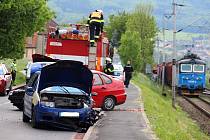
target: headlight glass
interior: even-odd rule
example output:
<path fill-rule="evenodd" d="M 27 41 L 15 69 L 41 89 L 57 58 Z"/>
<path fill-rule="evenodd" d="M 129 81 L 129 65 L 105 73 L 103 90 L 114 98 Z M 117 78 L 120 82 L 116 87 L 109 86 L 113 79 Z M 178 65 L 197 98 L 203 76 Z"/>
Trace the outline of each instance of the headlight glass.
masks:
<path fill-rule="evenodd" d="M 51 108 L 55 107 L 55 103 L 54 102 L 42 101 L 41 100 L 41 104 L 47 107 L 51 107 Z"/>

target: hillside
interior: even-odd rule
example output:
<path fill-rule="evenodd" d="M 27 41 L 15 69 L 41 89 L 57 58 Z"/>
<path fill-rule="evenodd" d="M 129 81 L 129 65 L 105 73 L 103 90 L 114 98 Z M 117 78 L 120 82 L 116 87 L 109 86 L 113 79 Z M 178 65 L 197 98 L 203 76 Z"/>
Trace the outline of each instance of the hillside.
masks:
<path fill-rule="evenodd" d="M 57 14 L 57 16 L 56 21 L 60 23 L 74 23 L 78 21 L 84 17 L 87 17 L 92 10 L 97 9 L 103 9 L 105 16 L 106 20 L 110 14 L 114 14 L 118 12 L 119 11 L 130 11 L 134 9 L 135 5 L 141 2 L 147 3 L 151 3 L 154 7 L 154 15 L 156 18 L 159 27 L 163 26 L 162 25 L 162 18 L 164 13 L 171 13 L 172 11 L 172 0 L 148 0 L 134 0 L 129 0 L 131 1 L 123 0 L 49 0 L 48 4 Z M 193 27 L 191 26 L 186 28 L 185 31 L 198 32 L 203 32 L 205 33 L 209 31 L 209 29 L 206 25 L 210 26 L 209 18 L 210 16 L 209 8 L 210 6 L 210 1 L 208 0 L 204 0 L 200 1 L 196 0 L 176 0 L 177 3 L 180 3 L 185 5 L 184 7 L 180 7 L 178 8 L 177 17 L 178 28 L 182 28 L 192 23 L 193 23 Z M 169 21 L 169 23 L 168 27 L 171 28 L 172 26 L 171 21 Z M 196 27 L 199 26 L 204 26 L 205 24 L 205 28 L 203 27 Z"/>

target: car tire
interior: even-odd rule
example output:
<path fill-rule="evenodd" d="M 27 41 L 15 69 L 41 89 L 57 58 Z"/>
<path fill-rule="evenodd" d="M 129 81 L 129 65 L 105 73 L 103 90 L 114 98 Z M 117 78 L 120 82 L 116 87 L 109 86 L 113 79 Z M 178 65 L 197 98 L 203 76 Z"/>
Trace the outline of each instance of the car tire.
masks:
<path fill-rule="evenodd" d="M 8 91 L 7 93 L 6 86 L 3 93 L 4 96 L 7 96 L 8 95 Z"/>
<path fill-rule="evenodd" d="M 103 110 L 110 111 L 114 109 L 115 105 L 115 101 L 114 97 L 108 96 L 109 97 L 105 97 L 102 108 Z"/>
<path fill-rule="evenodd" d="M 24 110 L 23 112 L 22 121 L 26 123 L 30 121 L 30 118 L 26 115 L 24 114 Z"/>
<path fill-rule="evenodd" d="M 31 126 L 34 128 L 39 128 L 39 125 L 37 121 L 36 120 L 36 113 L 33 108 L 32 112 L 31 121 Z"/>
<path fill-rule="evenodd" d="M 10 84 L 9 90 L 6 91 L 8 96 L 9 93 L 12 89 L 12 84 Z"/>

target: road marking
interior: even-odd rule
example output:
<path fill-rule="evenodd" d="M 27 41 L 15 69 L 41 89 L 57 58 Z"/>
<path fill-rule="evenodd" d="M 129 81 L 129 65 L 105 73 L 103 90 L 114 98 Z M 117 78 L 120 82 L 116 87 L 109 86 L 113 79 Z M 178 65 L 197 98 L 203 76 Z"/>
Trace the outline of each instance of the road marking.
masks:
<path fill-rule="evenodd" d="M 78 133 L 74 136 L 73 140 L 83 140 L 83 138 L 85 134 L 86 133 Z"/>
<path fill-rule="evenodd" d="M 112 111 L 122 111 L 135 112 L 142 112 L 144 110 L 140 108 L 132 109 L 127 108 L 129 109 L 123 108 L 118 108 L 120 109 L 115 109 Z"/>
<path fill-rule="evenodd" d="M 0 104 L 0 106 L 2 106 L 10 103 L 11 102 L 7 102 Z"/>

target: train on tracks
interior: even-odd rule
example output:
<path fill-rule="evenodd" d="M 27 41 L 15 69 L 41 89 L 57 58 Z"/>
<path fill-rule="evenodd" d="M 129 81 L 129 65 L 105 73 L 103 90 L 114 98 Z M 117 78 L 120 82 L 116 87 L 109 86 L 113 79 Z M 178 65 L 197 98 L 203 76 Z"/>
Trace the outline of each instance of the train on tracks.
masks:
<path fill-rule="evenodd" d="M 205 90 L 206 74 L 206 63 L 199 57 L 195 54 L 190 53 L 190 54 L 185 55 L 185 56 L 177 61 L 176 62 L 176 88 L 178 93 L 182 95 L 195 95 L 197 96 L 201 94 Z M 157 74 L 159 79 L 162 79 L 163 70 L 163 66 L 165 66 L 164 77 L 164 83 L 170 86 L 172 85 L 172 62 L 169 62 L 165 64 L 161 64 L 157 65 Z"/>

